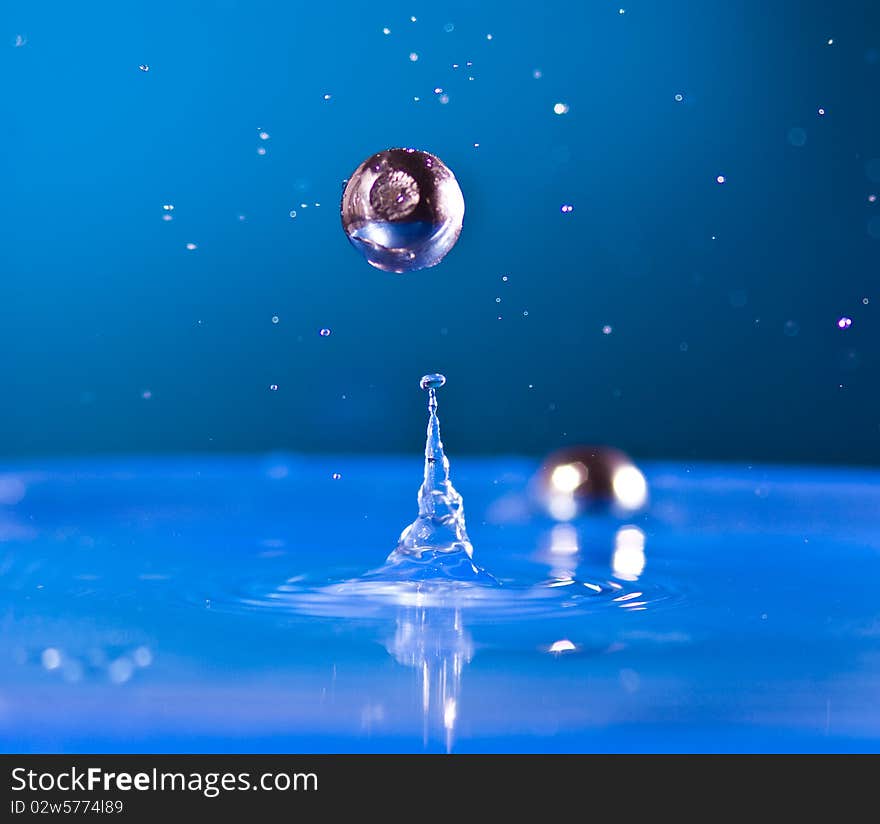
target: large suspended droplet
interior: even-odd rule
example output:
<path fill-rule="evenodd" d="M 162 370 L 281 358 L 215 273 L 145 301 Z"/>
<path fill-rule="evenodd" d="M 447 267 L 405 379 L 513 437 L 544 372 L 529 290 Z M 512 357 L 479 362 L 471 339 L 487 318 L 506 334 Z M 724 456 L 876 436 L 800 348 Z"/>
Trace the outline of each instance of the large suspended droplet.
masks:
<path fill-rule="evenodd" d="M 353 173 L 344 190 L 341 206 L 342 225 L 351 242 L 372 266 L 385 271 L 403 273 L 437 265 L 454 246 L 460 235 L 464 213 L 464 199 L 457 181 L 449 168 L 437 156 L 411 148 L 397 148 L 380 152 L 365 160 Z"/>

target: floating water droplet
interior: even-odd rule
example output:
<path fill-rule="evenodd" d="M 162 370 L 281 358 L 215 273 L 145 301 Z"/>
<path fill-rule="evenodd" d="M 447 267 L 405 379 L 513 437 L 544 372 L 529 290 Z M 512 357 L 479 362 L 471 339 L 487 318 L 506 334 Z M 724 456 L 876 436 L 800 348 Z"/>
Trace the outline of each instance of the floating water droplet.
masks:
<path fill-rule="evenodd" d="M 674 98 L 676 102 L 682 102 L 683 100 L 683 95 L 680 93 L 676 93 L 678 94 L 675 94 Z"/>
<path fill-rule="evenodd" d="M 279 316 L 275 315 L 273 315 L 271 319 L 271 323 L 275 324 L 279 323 Z"/>
<path fill-rule="evenodd" d="M 188 242 L 185 247 L 187 250 L 192 251 L 196 250 L 198 248 L 196 244 L 192 242 Z"/>
<path fill-rule="evenodd" d="M 818 107 L 817 113 L 819 116 L 823 116 L 826 114 L 826 110 L 824 108 L 820 107 L 819 109 Z"/>
<path fill-rule="evenodd" d="M 296 210 L 292 210 L 289 213 L 289 217 L 294 220 L 297 216 L 297 212 Z"/>
<path fill-rule="evenodd" d="M 142 64 L 138 67 L 140 71 L 145 72 L 149 72 L 150 70 L 150 66 L 146 64 Z"/>
<path fill-rule="evenodd" d="M 168 212 L 173 211 L 175 207 L 174 206 L 173 204 L 163 204 L 163 210 L 168 211 Z"/>
<path fill-rule="evenodd" d="M 563 115 L 568 113 L 570 109 L 568 105 L 562 102 L 558 102 L 553 105 L 553 110 L 556 115 Z"/>
<path fill-rule="evenodd" d="M 331 476 L 333 480 L 338 480 L 342 477 L 340 473 L 336 472 L 333 472 Z"/>
<path fill-rule="evenodd" d="M 258 155 L 263 156 L 267 155 L 267 151 L 265 147 L 259 146 L 256 151 Z"/>
<path fill-rule="evenodd" d="M 278 384 L 270 384 L 269 386 L 269 390 L 272 391 L 276 391 L 280 388 Z"/>
<path fill-rule="evenodd" d="M 266 140 L 270 139 L 270 134 L 264 131 L 260 131 L 259 136 L 260 140 L 266 141 Z"/>
<path fill-rule="evenodd" d="M 610 335 L 613 331 L 613 329 L 611 325 L 605 325 L 602 327 L 602 331 L 604 335 Z"/>
<path fill-rule="evenodd" d="M 726 181 L 726 177 L 723 175 L 718 175 L 716 178 L 716 183 L 720 184 L 724 184 Z"/>
<path fill-rule="evenodd" d="M 454 175 L 439 158 L 426 152 L 413 149 L 396 148 L 377 153 L 366 160 L 356 169 L 346 185 L 341 204 L 342 225 L 351 242 L 373 266 L 385 271 L 400 273 L 431 267 L 439 263 L 456 243 L 460 234 L 465 209 L 463 196 Z"/>
<path fill-rule="evenodd" d="M 543 75 L 541 70 L 537 69 L 535 69 L 532 73 L 532 77 L 537 80 L 542 78 Z"/>
<path fill-rule="evenodd" d="M 47 670 L 54 670 L 60 667 L 62 659 L 59 650 L 53 647 L 50 647 L 43 650 L 41 656 L 41 660 L 43 667 Z"/>
<path fill-rule="evenodd" d="M 572 212 L 573 210 L 573 205 L 569 204 L 563 204 L 560 209 L 562 213 L 567 214 Z"/>
<path fill-rule="evenodd" d="M 454 24 L 450 22 L 451 23 L 446 23 L 444 26 L 444 31 L 447 33 L 452 33 L 454 30 Z"/>
<path fill-rule="evenodd" d="M 325 93 L 323 96 L 323 100 L 326 101 L 332 100 L 331 99 L 332 95 L 328 93 Z"/>
<path fill-rule="evenodd" d="M 843 316 L 838 319 L 837 324 L 840 329 L 845 329 L 849 328 L 852 324 L 852 318 L 845 316 Z"/>
<path fill-rule="evenodd" d="M 432 373 L 422 377 L 420 380 L 419 385 L 422 390 L 435 390 L 445 385 L 446 379 L 444 375 L 437 373 Z"/>
<path fill-rule="evenodd" d="M 391 34 L 391 32 L 390 28 L 386 27 L 382 28 L 382 33 L 387 36 Z"/>
<path fill-rule="evenodd" d="M 146 390 L 141 393 L 141 397 L 145 400 L 150 400 L 152 397 L 152 393 L 150 390 Z"/>
<path fill-rule="evenodd" d="M 409 60 L 412 62 L 417 62 L 419 59 L 419 54 L 415 52 L 411 52 L 409 55 Z"/>

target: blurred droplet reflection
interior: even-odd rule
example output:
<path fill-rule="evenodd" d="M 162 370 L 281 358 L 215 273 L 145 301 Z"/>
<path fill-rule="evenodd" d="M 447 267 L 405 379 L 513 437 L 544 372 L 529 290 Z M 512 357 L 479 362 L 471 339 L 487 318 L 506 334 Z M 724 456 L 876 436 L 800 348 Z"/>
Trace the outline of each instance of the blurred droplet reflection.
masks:
<path fill-rule="evenodd" d="M 643 572 L 646 561 L 644 548 L 645 544 L 645 536 L 643 531 L 637 527 L 629 525 L 620 528 L 616 533 L 612 567 L 615 576 L 626 581 L 636 581 Z"/>
<path fill-rule="evenodd" d="M 614 448 L 597 446 L 575 446 L 556 451 L 545 460 L 535 479 L 534 487 L 541 506 L 557 521 L 568 521 L 588 511 L 614 511 L 620 514 L 640 509 L 647 503 L 648 489 L 645 477 L 626 454 Z"/>

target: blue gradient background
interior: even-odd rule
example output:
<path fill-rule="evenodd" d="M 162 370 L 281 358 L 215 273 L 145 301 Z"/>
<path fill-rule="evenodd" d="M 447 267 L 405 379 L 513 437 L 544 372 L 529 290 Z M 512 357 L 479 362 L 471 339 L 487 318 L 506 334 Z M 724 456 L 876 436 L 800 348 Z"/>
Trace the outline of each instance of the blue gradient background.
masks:
<path fill-rule="evenodd" d="M 274 450 L 401 452 L 421 448 L 424 400 L 415 382 L 426 371 L 444 371 L 444 433 L 455 453 L 535 453 L 576 441 L 613 443 L 640 456 L 751 460 L 877 462 L 880 458 L 877 293 L 880 205 L 866 198 L 880 186 L 880 5 L 866 2 L 674 2 L 586 3 L 43 2 L 6 0 L 0 15 L 0 387 L 1 454 Z M 468 207 L 462 239 L 442 265 L 398 277 L 371 269 L 349 245 L 338 224 L 342 180 L 371 152 L 407 144 L 438 153 L 459 177 Z M 793 127 L 806 131 L 805 146 L 787 140 Z M 174 221 L 162 222 L 162 203 L 174 203 Z M 564 117 L 552 114 L 558 100 L 571 106 Z M 835 324 L 844 313 L 855 321 L 847 331 Z M 450 95 L 444 106 L 431 91 L 437 86 Z"/>

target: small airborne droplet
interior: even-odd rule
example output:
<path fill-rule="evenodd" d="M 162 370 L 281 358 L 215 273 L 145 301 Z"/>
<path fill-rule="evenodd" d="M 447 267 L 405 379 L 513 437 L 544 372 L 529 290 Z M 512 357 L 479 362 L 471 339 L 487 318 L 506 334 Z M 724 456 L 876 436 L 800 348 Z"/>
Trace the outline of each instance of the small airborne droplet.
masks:
<path fill-rule="evenodd" d="M 568 113 L 570 109 L 568 105 L 562 102 L 558 102 L 553 105 L 553 110 L 556 115 L 563 115 Z"/>
<path fill-rule="evenodd" d="M 264 141 L 270 139 L 270 134 L 264 131 L 259 132 L 259 138 Z"/>
<path fill-rule="evenodd" d="M 391 34 L 391 32 L 390 28 L 386 27 L 382 28 L 382 33 L 387 36 Z"/>
<path fill-rule="evenodd" d="M 190 251 L 193 251 L 197 249 L 197 244 L 190 242 L 188 243 L 187 243 L 185 248 Z"/>
<path fill-rule="evenodd" d="M 327 337 L 331 335 L 331 330 L 328 328 L 322 328 L 319 333 L 321 337 Z"/>
<path fill-rule="evenodd" d="M 333 472 L 331 476 L 333 480 L 338 480 L 342 477 L 340 473 L 336 472 Z"/>
<path fill-rule="evenodd" d="M 174 206 L 173 204 L 164 204 L 162 208 L 166 211 L 173 211 L 175 207 Z"/>
<path fill-rule="evenodd" d="M 726 177 L 723 175 L 718 175 L 716 178 L 716 183 L 720 184 L 724 184 L 726 181 Z"/>
<path fill-rule="evenodd" d="M 271 391 L 277 391 L 279 387 L 278 384 L 270 384 L 269 389 Z"/>
<path fill-rule="evenodd" d="M 274 324 L 278 324 L 280 319 L 279 320 L 279 316 L 275 315 L 273 315 L 270 321 Z"/>
<path fill-rule="evenodd" d="M 679 93 L 675 94 L 674 98 L 676 102 L 682 102 L 683 100 L 683 95 Z"/>
<path fill-rule="evenodd" d="M 563 213 L 567 214 L 572 212 L 573 210 L 573 205 L 569 204 L 563 204 L 561 207 L 560 211 Z"/>
<path fill-rule="evenodd" d="M 425 390 L 442 388 L 446 382 L 446 378 L 444 375 L 437 373 L 433 373 L 425 375 L 421 378 L 419 384 L 421 389 Z"/>
<path fill-rule="evenodd" d="M 415 52 L 411 52 L 409 55 L 409 60 L 412 62 L 417 62 L 419 58 L 419 54 Z"/>
<path fill-rule="evenodd" d="M 609 335 L 611 334 L 613 330 L 612 326 L 608 325 L 604 325 L 602 329 L 603 334 L 605 335 Z"/>
<path fill-rule="evenodd" d="M 837 324 L 840 329 L 845 329 L 849 328 L 852 324 L 852 319 L 846 316 L 843 316 L 838 319 Z"/>
<path fill-rule="evenodd" d="M 142 64 L 137 68 L 143 72 L 149 72 L 150 68 L 150 66 L 146 64 Z"/>

